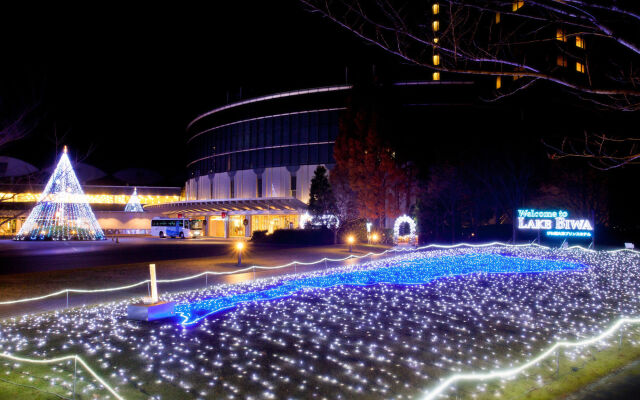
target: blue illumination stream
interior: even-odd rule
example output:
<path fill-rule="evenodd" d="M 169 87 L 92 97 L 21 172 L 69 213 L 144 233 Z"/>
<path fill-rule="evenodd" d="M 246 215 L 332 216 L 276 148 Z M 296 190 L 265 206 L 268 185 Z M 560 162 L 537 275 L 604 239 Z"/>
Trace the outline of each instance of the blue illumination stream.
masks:
<path fill-rule="evenodd" d="M 342 271 L 327 275 L 309 276 L 283 281 L 274 287 L 202 300 L 197 302 L 177 305 L 176 311 L 182 318 L 182 325 L 191 325 L 208 316 L 220 311 L 232 308 L 241 303 L 269 300 L 287 297 L 299 291 L 314 289 L 324 289 L 340 285 L 361 286 L 379 284 L 393 284 L 410 285 L 425 284 L 442 277 L 448 277 L 473 273 L 537 273 L 557 271 L 571 271 L 587 267 L 582 264 L 568 261 L 518 258 L 488 253 L 454 256 L 432 257 L 421 257 L 411 260 L 404 259 L 392 261 L 391 263 L 375 262 L 382 267 L 351 271 Z"/>

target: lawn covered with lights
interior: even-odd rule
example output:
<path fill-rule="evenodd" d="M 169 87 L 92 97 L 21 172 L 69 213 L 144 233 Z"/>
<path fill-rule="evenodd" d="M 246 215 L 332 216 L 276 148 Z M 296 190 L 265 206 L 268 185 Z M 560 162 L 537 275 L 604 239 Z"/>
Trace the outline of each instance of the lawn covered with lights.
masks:
<path fill-rule="evenodd" d="M 576 250 L 550 250 L 533 247 L 513 248 L 498 247 L 417 252 L 353 266 L 233 285 L 220 285 L 196 292 L 169 294 L 162 297 L 178 302 L 176 319 L 152 323 L 126 320 L 126 301 L 4 320 L 0 332 L 0 351 L 31 358 L 48 358 L 78 353 L 125 398 L 372 398 L 414 398 L 425 394 L 454 373 L 511 368 L 533 358 L 558 340 L 581 340 L 601 333 L 621 316 L 640 316 L 640 282 L 638 278 L 640 255 L 628 252 L 607 253 Z M 551 397 L 574 389 L 639 355 L 638 330 L 631 326 L 623 328 L 622 341 L 617 334 L 592 346 L 562 351 L 559 366 L 554 356 L 513 378 L 453 385 L 444 395 L 474 398 Z M 73 390 L 73 361 L 51 366 L 36 366 L 2 360 L 1 388 L 16 390 L 11 398 L 55 398 L 52 392 L 68 398 Z M 105 391 L 83 371 L 76 371 L 76 387 L 79 398 L 106 397 Z"/>

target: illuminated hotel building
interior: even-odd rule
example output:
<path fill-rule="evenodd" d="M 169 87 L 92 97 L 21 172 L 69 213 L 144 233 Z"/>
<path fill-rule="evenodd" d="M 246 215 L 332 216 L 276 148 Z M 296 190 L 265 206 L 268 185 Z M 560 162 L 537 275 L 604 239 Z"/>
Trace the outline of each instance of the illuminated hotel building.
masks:
<path fill-rule="evenodd" d="M 247 237 L 257 230 L 272 232 L 277 229 L 299 228 L 300 216 L 306 212 L 311 179 L 316 168 L 321 165 L 330 170 L 333 164 L 333 146 L 337 136 L 340 111 L 345 109 L 345 99 L 351 85 L 333 86 L 284 92 L 243 100 L 213 109 L 199 116 L 189 123 L 187 129 L 188 162 L 187 166 L 188 179 L 185 185 L 185 201 L 145 207 L 146 210 L 162 212 L 167 215 L 206 219 L 206 235 L 216 237 Z"/>

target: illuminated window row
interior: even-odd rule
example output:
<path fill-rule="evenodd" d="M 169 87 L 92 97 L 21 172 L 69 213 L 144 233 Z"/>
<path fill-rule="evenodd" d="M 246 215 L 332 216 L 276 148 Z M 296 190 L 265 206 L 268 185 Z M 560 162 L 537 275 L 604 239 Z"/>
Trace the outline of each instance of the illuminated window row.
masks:
<path fill-rule="evenodd" d="M 523 0 L 514 0 L 512 4 L 512 11 L 517 11 L 524 6 L 525 1 Z"/>
<path fill-rule="evenodd" d="M 566 57 L 562 55 L 558 55 L 557 59 L 556 64 L 561 67 L 567 67 L 568 65 L 568 61 Z M 585 73 L 586 68 L 584 64 L 580 62 L 576 62 L 576 71 L 581 73 Z"/>
<path fill-rule="evenodd" d="M 566 31 L 564 28 L 557 28 L 556 33 L 556 40 L 563 42 L 567 42 L 568 38 Z M 576 47 L 584 49 L 585 47 L 585 43 L 584 38 L 580 35 L 576 35 L 575 38 L 575 43 Z"/>
<path fill-rule="evenodd" d="M 127 204 L 127 203 L 131 195 L 90 194 L 86 194 L 85 197 L 90 204 Z M 0 193 L 0 198 L 4 202 L 37 202 L 42 193 Z M 174 195 L 165 196 L 155 195 L 137 195 L 142 204 L 162 204 L 171 202 L 180 201 L 180 196 Z"/>

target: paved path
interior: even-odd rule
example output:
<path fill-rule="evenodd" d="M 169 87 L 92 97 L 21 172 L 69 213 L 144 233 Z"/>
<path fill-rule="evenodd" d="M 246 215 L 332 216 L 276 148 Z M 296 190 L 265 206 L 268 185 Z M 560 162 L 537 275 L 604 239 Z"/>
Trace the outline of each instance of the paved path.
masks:
<path fill-rule="evenodd" d="M 95 289 L 127 285 L 148 279 L 148 262 L 156 263 L 158 279 L 174 279 L 210 271 L 229 273 L 250 265 L 273 266 L 285 264 L 294 260 L 308 262 L 324 258 L 343 258 L 351 254 L 362 255 L 367 253 L 384 251 L 387 247 L 377 246 L 355 246 L 353 253 L 349 253 L 346 246 L 289 247 L 247 244 L 242 267 L 237 267 L 237 257 L 230 242 L 203 243 L 187 242 L 160 244 L 136 241 L 121 247 L 105 246 L 92 249 L 88 246 L 77 252 L 70 250 L 50 255 L 49 266 L 57 265 L 70 257 L 70 261 L 63 268 L 52 272 L 47 266 L 40 271 L 0 275 L 0 301 L 40 296 L 68 288 Z M 308 266 L 296 265 L 277 270 L 261 270 L 232 274 L 202 277 L 187 281 L 159 285 L 159 291 L 170 291 L 191 290 L 218 283 L 234 283 L 258 278 L 326 268 L 344 264 L 346 262 L 329 262 Z M 62 295 L 37 301 L 10 305 L 0 305 L 0 318 L 37 312 L 48 311 L 67 307 L 67 295 Z M 94 294 L 70 294 L 68 300 L 69 307 L 126 299 L 149 294 L 147 284 L 122 291 Z M 88 268 L 78 268 L 85 260 L 97 260 L 101 255 L 105 263 L 115 258 L 123 258 L 132 253 L 146 261 L 112 265 L 95 266 Z M 213 249 L 210 257 L 201 257 L 203 249 Z M 25 255 L 25 264 L 35 265 L 33 260 Z M 118 254 L 121 248 L 128 251 L 125 256 Z M 172 254 L 175 259 L 163 259 Z M 170 253 L 167 248 L 172 249 L 175 253 Z"/>
<path fill-rule="evenodd" d="M 230 241 L 210 239 L 189 239 L 185 240 L 175 239 L 145 238 L 121 238 L 118 243 L 111 240 L 99 241 L 22 241 L 0 240 L 0 274 L 13 274 L 17 273 L 51 271 L 66 269 L 86 268 L 103 266 L 176 259 L 199 258 L 224 255 L 230 251 L 230 247 L 234 242 Z"/>

